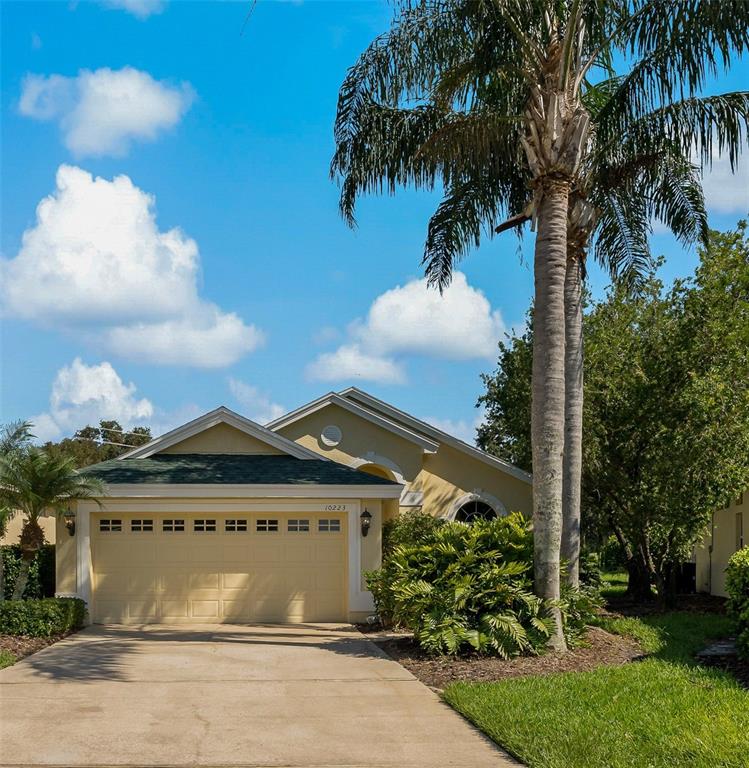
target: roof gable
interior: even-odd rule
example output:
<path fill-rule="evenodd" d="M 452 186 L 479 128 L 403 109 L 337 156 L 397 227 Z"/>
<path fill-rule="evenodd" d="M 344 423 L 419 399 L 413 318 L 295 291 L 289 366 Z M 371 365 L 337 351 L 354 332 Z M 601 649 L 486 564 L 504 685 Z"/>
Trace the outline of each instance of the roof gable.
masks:
<path fill-rule="evenodd" d="M 337 394 L 341 398 L 357 404 L 366 409 L 374 412 L 434 441 L 442 442 L 485 463 L 492 465 L 523 481 L 528 483 L 532 482 L 532 475 L 455 437 L 421 420 L 382 401 L 355 387 L 350 387 Z"/>
<path fill-rule="evenodd" d="M 244 443 L 246 448 L 242 451 L 242 440 L 231 440 L 232 448 L 227 449 L 226 453 L 243 454 L 282 454 L 305 460 L 327 460 L 319 455 L 244 417 L 225 407 L 221 406 L 153 440 L 148 443 L 118 457 L 116 461 L 139 458 L 147 458 L 160 453 L 181 453 L 196 452 L 188 450 L 191 444 L 195 446 L 195 438 L 221 425 L 227 426 L 241 433 L 248 438 Z M 181 448 L 175 451 L 169 450 L 182 444 Z M 206 449 L 204 453 L 217 452 Z M 208 446 L 213 441 L 207 440 Z M 268 447 L 264 452 L 263 446 Z"/>
<path fill-rule="evenodd" d="M 335 405 L 404 439 L 419 446 L 426 453 L 435 453 L 439 447 L 439 443 L 427 436 L 417 432 L 402 424 L 396 422 L 383 415 L 366 408 L 354 401 L 343 397 L 336 393 L 329 393 L 269 423 L 268 428 L 276 431 L 330 405 Z"/>

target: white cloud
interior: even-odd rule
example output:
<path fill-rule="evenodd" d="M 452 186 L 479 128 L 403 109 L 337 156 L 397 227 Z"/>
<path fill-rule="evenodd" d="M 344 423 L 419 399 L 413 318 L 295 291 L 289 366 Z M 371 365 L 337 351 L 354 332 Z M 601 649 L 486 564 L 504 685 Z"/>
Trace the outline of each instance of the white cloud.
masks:
<path fill-rule="evenodd" d="M 734 172 L 732 172 L 728 155 L 719 156 L 714 151 L 712 168 L 705 168 L 703 175 L 703 184 L 706 206 L 709 211 L 726 214 L 734 213 L 745 215 L 749 209 L 749 154 L 745 153 L 741 155 Z"/>
<path fill-rule="evenodd" d="M 323 353 L 306 367 L 306 374 L 308 378 L 321 381 L 337 381 L 351 379 L 359 379 L 391 384 L 405 383 L 406 377 L 402 366 L 392 359 L 363 351 L 358 344 L 341 345 L 335 352 Z"/>
<path fill-rule="evenodd" d="M 70 77 L 54 74 L 49 76 L 29 75 L 24 79 L 19 106 L 21 114 L 43 121 L 55 120 L 59 123 L 65 146 L 78 157 L 111 155 L 120 156 L 127 154 L 131 143 L 136 140 L 145 141 L 154 140 L 159 133 L 176 125 L 194 101 L 194 93 L 189 84 L 183 83 L 177 86 L 153 79 L 149 73 L 129 67 L 114 71 L 108 68 L 102 68 L 95 71 L 80 70 L 77 76 Z"/>
<path fill-rule="evenodd" d="M 147 18 L 152 15 L 161 13 L 164 9 L 166 3 L 162 0 L 103 0 L 103 5 L 113 9 L 123 10 L 142 20 Z"/>
<path fill-rule="evenodd" d="M 470 445 L 475 446 L 476 442 L 476 431 L 482 422 L 484 417 L 484 409 L 471 421 L 460 419 L 461 420 L 444 419 L 433 417 L 424 417 L 423 420 L 446 433 L 463 441 Z"/>
<path fill-rule="evenodd" d="M 228 383 L 231 394 L 234 398 L 245 411 L 248 418 L 261 424 L 266 424 L 286 413 L 286 409 L 281 405 L 273 401 L 256 387 L 229 376 Z"/>
<path fill-rule="evenodd" d="M 154 407 L 148 399 L 136 397 L 136 386 L 132 383 L 125 384 L 109 362 L 88 366 L 77 357 L 71 364 L 59 370 L 52 385 L 49 412 L 32 417 L 36 437 L 43 441 L 56 439 L 63 435 L 68 435 L 88 424 L 97 424 L 102 419 L 119 421 L 124 429 L 147 423 L 154 415 Z"/>
<path fill-rule="evenodd" d="M 333 352 L 320 355 L 306 370 L 311 378 L 329 381 L 341 380 L 357 376 L 364 379 L 392 383 L 406 381 L 402 364 L 397 358 L 407 355 L 416 355 L 453 360 L 463 360 L 479 358 L 494 359 L 497 343 L 506 330 L 500 312 L 492 309 L 490 303 L 481 291 L 469 285 L 464 273 L 456 272 L 450 286 L 441 294 L 435 289 L 428 287 L 426 279 L 413 280 L 402 286 L 398 286 L 378 296 L 372 304 L 366 318 L 354 321 L 348 328 L 349 340 Z"/>
<path fill-rule="evenodd" d="M 20 250 L 14 260 L 0 261 L 1 295 L 4 313 L 76 333 L 79 338 L 129 359 L 151 363 L 213 367 L 229 365 L 262 343 L 263 333 L 233 313 L 227 313 L 198 295 L 197 284 L 200 265 L 198 245 L 178 228 L 160 232 L 155 219 L 154 198 L 135 186 L 126 175 L 115 177 L 112 181 L 95 177 L 80 168 L 62 165 L 57 173 L 57 190 L 38 205 L 36 225 L 24 233 Z"/>

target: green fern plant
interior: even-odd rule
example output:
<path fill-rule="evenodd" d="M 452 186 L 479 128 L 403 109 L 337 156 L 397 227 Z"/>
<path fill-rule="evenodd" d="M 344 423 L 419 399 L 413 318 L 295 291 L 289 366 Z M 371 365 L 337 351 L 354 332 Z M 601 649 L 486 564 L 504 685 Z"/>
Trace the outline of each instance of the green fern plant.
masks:
<path fill-rule="evenodd" d="M 421 647 L 429 653 L 455 655 L 468 650 L 506 658 L 523 653 L 535 653 L 545 645 L 551 630 L 550 623 L 542 617 L 542 601 L 532 593 L 532 536 L 526 520 L 518 513 L 495 520 L 465 524 L 452 522 L 436 527 L 425 539 L 409 544 L 400 544 L 392 549 L 382 570 L 368 575 L 368 582 L 380 611 L 384 603 L 394 623 L 410 628 Z"/>

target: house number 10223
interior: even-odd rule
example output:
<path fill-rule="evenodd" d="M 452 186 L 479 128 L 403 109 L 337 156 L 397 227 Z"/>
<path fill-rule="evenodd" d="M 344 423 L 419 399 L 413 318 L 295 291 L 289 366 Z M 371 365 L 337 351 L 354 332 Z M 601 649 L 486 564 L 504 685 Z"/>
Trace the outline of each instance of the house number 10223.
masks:
<path fill-rule="evenodd" d="M 324 506 L 324 511 L 329 512 L 342 512 L 347 511 L 347 505 L 343 504 L 330 504 Z"/>

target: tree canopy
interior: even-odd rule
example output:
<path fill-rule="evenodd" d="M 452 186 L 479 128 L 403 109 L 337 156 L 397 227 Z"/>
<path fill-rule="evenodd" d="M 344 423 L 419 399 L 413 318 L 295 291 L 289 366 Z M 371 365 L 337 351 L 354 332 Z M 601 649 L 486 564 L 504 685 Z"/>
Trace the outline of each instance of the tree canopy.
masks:
<path fill-rule="evenodd" d="M 642 581 L 655 581 L 664 592 L 670 568 L 682 559 L 708 522 L 711 513 L 749 485 L 749 242 L 744 221 L 731 233 L 710 232 L 708 246 L 699 250 L 700 264 L 692 278 L 678 281 L 667 290 L 652 271 L 636 296 L 624 284 L 612 288 L 605 299 L 591 306 L 585 317 L 587 372 L 585 385 L 583 503 L 586 526 L 601 534 L 615 533 Z M 530 331 L 501 344 L 498 371 L 484 379 L 486 391 L 479 402 L 487 407 L 487 419 L 478 432 L 480 446 L 530 469 Z"/>
<path fill-rule="evenodd" d="M 148 442 L 152 439 L 150 427 L 136 426 L 126 432 L 116 420 L 100 420 L 98 428 L 89 425 L 77 431 L 72 438 L 65 438 L 58 442 L 48 442 L 43 445 L 44 450 L 52 456 L 60 458 L 67 457 L 73 459 L 75 467 L 80 468 L 111 459 Z"/>

